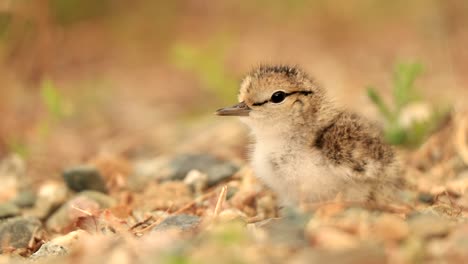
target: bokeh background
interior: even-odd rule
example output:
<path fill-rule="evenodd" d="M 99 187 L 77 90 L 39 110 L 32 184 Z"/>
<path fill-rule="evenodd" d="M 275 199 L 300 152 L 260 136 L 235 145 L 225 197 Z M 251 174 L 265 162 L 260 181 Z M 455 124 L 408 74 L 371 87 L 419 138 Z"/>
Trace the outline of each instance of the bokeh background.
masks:
<path fill-rule="evenodd" d="M 244 73 L 260 63 L 282 63 L 299 65 L 312 75 L 338 103 L 378 120 L 377 111 L 366 95 L 366 86 L 373 85 L 387 100 L 390 95 L 392 72 L 396 63 L 405 61 L 422 63 L 424 72 L 416 83 L 427 101 L 462 105 L 468 99 L 468 2 L 463 0 L 443 0 L 383 1 L 367 0 L 347 1 L 331 0 L 254 1 L 240 0 L 215 1 L 91 0 L 0 0 L 0 158 L 16 151 L 30 164 L 32 176 L 49 177 L 68 165 L 80 163 L 107 152 L 129 157 L 137 155 L 155 155 L 174 151 L 188 139 L 203 135 L 209 125 L 224 121 L 212 115 L 215 109 L 236 102 L 237 86 Z"/>

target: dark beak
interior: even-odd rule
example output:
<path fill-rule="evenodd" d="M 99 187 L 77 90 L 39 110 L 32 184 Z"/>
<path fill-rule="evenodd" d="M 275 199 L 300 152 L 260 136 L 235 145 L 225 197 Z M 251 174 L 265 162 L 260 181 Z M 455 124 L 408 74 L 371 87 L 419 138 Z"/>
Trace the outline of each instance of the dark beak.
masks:
<path fill-rule="evenodd" d="M 240 102 L 240 103 L 231 107 L 227 107 L 219 109 L 216 112 L 217 115 L 222 116 L 248 116 L 251 110 L 244 102 Z"/>

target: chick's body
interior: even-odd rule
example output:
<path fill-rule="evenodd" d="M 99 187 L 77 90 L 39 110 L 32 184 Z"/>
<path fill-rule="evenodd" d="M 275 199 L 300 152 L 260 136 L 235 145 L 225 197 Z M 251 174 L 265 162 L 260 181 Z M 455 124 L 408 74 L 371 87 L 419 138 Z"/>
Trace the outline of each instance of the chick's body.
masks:
<path fill-rule="evenodd" d="M 365 119 L 355 114 L 335 107 L 327 98 L 323 89 L 317 85 L 302 71 L 296 68 L 284 66 L 261 66 L 246 76 L 242 82 L 239 97 L 240 104 L 232 108 L 226 108 L 218 110 L 219 115 L 242 115 L 241 120 L 250 127 L 255 140 L 252 156 L 252 165 L 257 176 L 273 189 L 284 202 L 289 203 L 326 201 L 334 199 L 339 193 L 345 201 L 389 201 L 395 192 L 398 181 L 398 167 L 396 158 L 391 147 L 384 143 L 378 129 Z"/>

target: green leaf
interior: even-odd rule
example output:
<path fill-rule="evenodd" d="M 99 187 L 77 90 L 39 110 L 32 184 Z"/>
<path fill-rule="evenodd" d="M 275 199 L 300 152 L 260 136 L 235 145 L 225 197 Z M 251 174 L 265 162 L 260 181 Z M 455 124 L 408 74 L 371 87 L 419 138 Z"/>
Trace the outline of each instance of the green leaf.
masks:
<path fill-rule="evenodd" d="M 41 98 L 48 112 L 56 118 L 61 118 L 64 114 L 63 100 L 61 95 L 59 94 L 58 90 L 54 84 L 51 80 L 46 80 L 42 82 L 41 91 Z"/>
<path fill-rule="evenodd" d="M 384 133 L 384 136 L 387 142 L 394 145 L 405 145 L 407 141 L 408 137 L 407 132 L 401 127 L 398 125 L 394 124 L 388 127 L 387 127 Z"/>
<path fill-rule="evenodd" d="M 371 101 L 376 105 L 380 112 L 389 122 L 393 120 L 394 120 L 394 116 L 392 112 L 391 112 L 389 108 L 382 99 L 379 95 L 374 87 L 368 87 L 367 90 L 367 94 Z"/>
<path fill-rule="evenodd" d="M 399 63 L 395 68 L 393 77 L 394 85 L 393 94 L 396 108 L 396 112 L 399 113 L 403 107 L 417 99 L 417 95 L 415 91 L 414 84 L 417 77 L 422 73 L 423 69 L 422 65 L 418 63 Z"/>
<path fill-rule="evenodd" d="M 416 91 L 415 84 L 416 78 L 419 77 L 423 70 L 422 64 L 417 63 L 398 63 L 393 73 L 393 105 L 390 107 L 385 103 L 373 87 L 367 87 L 367 93 L 369 98 L 376 106 L 381 114 L 386 120 L 384 131 L 384 136 L 387 142 L 394 145 L 403 145 L 407 147 L 417 147 L 437 128 L 450 109 L 449 107 L 438 108 L 432 107 L 431 116 L 427 120 L 415 121 L 408 127 L 403 127 L 399 122 L 401 112 L 406 106 L 419 100 L 419 97 Z"/>

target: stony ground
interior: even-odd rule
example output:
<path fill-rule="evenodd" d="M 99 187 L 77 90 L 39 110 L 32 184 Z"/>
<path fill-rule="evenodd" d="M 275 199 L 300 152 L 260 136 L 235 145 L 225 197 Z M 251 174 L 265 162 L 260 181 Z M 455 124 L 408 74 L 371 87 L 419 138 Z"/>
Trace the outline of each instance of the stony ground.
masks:
<path fill-rule="evenodd" d="M 468 225 L 465 220 L 468 206 L 468 113 L 464 108 L 468 97 L 467 2 L 462 0 L 370 1 L 250 1 L 242 0 L 210 1 L 165 1 L 143 0 L 96 1 L 90 0 L 48 1 L 0 1 L 0 195 L 0 263 L 264 263 L 468 263 Z M 296 208 L 279 208 L 274 194 L 258 181 L 248 164 L 248 132 L 238 121 L 216 118 L 211 113 L 217 108 L 235 103 L 240 77 L 255 65 L 272 62 L 298 64 L 313 76 L 337 103 L 384 125 L 382 117 L 366 95 L 366 88 L 372 84 L 387 103 L 392 104 L 392 71 L 398 62 L 420 62 L 425 69 L 415 84 L 421 102 L 431 106 L 448 105 L 454 108 L 453 114 L 421 147 L 410 149 L 398 148 L 407 185 L 401 192 L 402 203 L 376 207 L 368 204 L 346 204 L 337 199 L 330 203 L 301 205 Z"/>
<path fill-rule="evenodd" d="M 468 113 L 460 110 L 454 112 L 448 120 L 422 147 L 411 151 L 399 150 L 406 169 L 405 175 L 408 185 L 400 194 L 405 203 L 377 207 L 364 204 L 347 204 L 338 200 L 328 203 L 301 205 L 296 208 L 278 208 L 274 194 L 257 181 L 251 169 L 242 158 L 236 158 L 236 148 L 246 144 L 246 134 L 244 128 L 234 120 L 205 127 L 208 138 L 191 139 L 189 144 L 196 146 L 215 144 L 225 149 L 219 155 L 189 151 L 174 154 L 134 159 L 125 159 L 110 155 L 101 155 L 82 165 L 70 167 L 63 171 L 61 180 L 50 180 L 34 184 L 26 177 L 28 169 L 20 156 L 11 155 L 0 162 L 0 176 L 3 184 L 0 208 L 0 235 L 2 242 L 0 263 L 29 261 L 53 263 L 71 262 L 77 263 L 220 263 L 343 263 L 461 263 L 468 260 L 468 144 Z"/>

